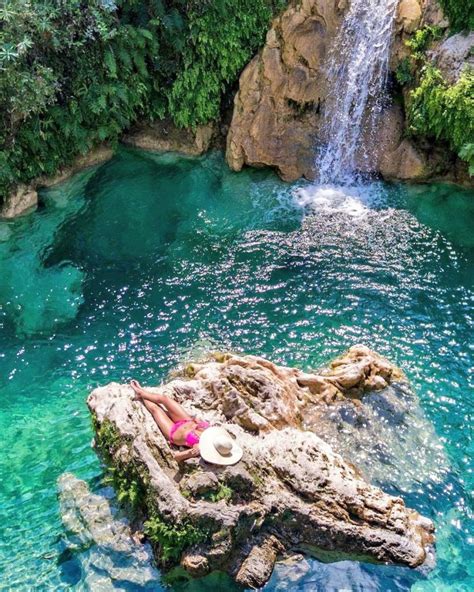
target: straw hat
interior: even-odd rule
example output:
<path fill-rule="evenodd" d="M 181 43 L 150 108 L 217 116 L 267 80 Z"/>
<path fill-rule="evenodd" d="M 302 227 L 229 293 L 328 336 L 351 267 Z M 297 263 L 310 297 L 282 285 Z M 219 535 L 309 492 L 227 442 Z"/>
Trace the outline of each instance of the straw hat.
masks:
<path fill-rule="evenodd" d="M 237 445 L 235 440 L 224 428 L 216 426 L 208 428 L 200 435 L 199 448 L 201 456 L 206 462 L 221 465 L 232 465 L 237 463 L 242 457 L 243 452 L 241 447 Z"/>

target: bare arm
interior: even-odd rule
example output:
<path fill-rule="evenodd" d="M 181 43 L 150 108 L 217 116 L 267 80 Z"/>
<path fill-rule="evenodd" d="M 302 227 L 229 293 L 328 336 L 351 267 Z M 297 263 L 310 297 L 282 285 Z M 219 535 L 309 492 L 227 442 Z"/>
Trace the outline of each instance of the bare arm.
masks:
<path fill-rule="evenodd" d="M 200 456 L 199 448 L 198 446 L 194 446 L 188 450 L 183 451 L 174 453 L 174 457 L 177 462 L 182 462 L 191 458 L 196 458 Z"/>

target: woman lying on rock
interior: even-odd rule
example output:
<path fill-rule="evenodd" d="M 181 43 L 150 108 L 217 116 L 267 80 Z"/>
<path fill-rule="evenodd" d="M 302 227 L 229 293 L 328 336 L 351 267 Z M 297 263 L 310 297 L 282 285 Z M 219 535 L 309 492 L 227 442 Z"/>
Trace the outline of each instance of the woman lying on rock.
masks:
<path fill-rule="evenodd" d="M 179 446 L 185 446 L 190 449 L 174 453 L 174 458 L 179 462 L 200 456 L 207 462 L 220 465 L 232 465 L 238 463 L 242 456 L 242 450 L 224 428 L 216 426 L 211 427 L 209 423 L 192 418 L 179 403 L 161 393 L 155 393 L 145 390 L 137 380 L 131 380 L 130 385 L 136 394 L 136 399 L 142 401 L 145 406 L 150 413 L 166 439 L 172 444 Z"/>

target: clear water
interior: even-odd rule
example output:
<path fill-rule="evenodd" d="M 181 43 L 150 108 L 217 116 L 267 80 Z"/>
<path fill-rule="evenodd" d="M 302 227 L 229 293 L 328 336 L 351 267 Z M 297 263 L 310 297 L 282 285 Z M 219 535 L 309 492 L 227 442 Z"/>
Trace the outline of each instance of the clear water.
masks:
<path fill-rule="evenodd" d="M 324 107 L 321 136 L 327 140 L 318 153 L 316 166 L 321 184 L 325 185 L 329 183 L 352 183 L 356 170 L 370 171 L 374 170 L 372 146 L 381 139 L 376 134 L 381 109 L 386 101 L 385 88 L 387 80 L 392 34 L 396 10 L 400 0 L 352 0 L 327 58 L 327 87 L 329 91 Z"/>
<path fill-rule="evenodd" d="M 353 343 L 364 342 L 400 365 L 409 374 L 451 464 L 441 483 L 424 481 L 412 492 L 399 491 L 407 502 L 435 520 L 438 528 L 438 567 L 428 576 L 407 569 L 346 562 L 324 564 L 312 559 L 278 566 L 266 590 L 471 591 L 474 575 L 472 515 L 473 458 L 472 343 L 474 224 L 474 194 L 448 186 L 401 187 L 378 184 L 353 190 L 352 194 L 331 190 L 315 195 L 308 185 L 285 185 L 268 171 L 229 172 L 219 154 L 193 161 L 124 151 L 108 164 L 45 193 L 41 210 L 15 221 L 0 223 L 0 437 L 0 588 L 7 590 L 68 590 L 80 588 L 81 574 L 75 557 L 66 553 L 56 494 L 56 479 L 68 470 L 98 486 L 102 470 L 90 446 L 92 434 L 84 398 L 95 385 L 137 378 L 146 383 L 158 383 L 177 362 L 202 350 L 220 348 L 267 355 L 275 361 L 307 368 L 319 367 Z M 215 590 L 228 585 L 211 580 L 174 586 L 175 590 Z"/>

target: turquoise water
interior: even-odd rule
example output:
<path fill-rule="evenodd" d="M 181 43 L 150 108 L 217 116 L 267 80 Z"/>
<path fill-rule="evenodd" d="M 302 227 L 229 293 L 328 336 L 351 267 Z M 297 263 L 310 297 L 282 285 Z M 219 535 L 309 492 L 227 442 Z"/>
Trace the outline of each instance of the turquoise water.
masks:
<path fill-rule="evenodd" d="M 404 187 L 375 184 L 353 195 L 314 190 L 303 184 L 288 186 L 267 171 L 229 172 L 219 153 L 200 159 L 180 159 L 124 150 L 110 163 L 43 194 L 39 211 L 12 222 L 0 222 L 0 435 L 0 558 L 1 590 L 68 590 L 80 587 L 82 578 L 76 559 L 65 551 L 65 536 L 57 509 L 56 480 L 63 471 L 71 471 L 98 487 L 102 470 L 90 446 L 92 434 L 84 399 L 91 388 L 113 380 L 122 381 L 135 377 L 146 383 L 157 383 L 180 361 L 210 349 L 228 349 L 266 355 L 276 361 L 305 368 L 319 367 L 354 343 L 364 342 L 400 365 L 410 378 L 449 458 L 449 468 L 440 480 L 424 482 L 402 494 L 407 502 L 435 520 L 438 528 L 438 567 L 428 575 L 399 568 L 344 562 L 328 565 L 312 560 L 278 566 L 266 590 L 471 590 L 474 576 L 472 504 L 473 472 L 472 331 L 474 260 L 474 194 L 449 186 Z M 205 581 L 190 585 L 175 585 L 176 590 L 216 590 L 215 582 Z"/>

